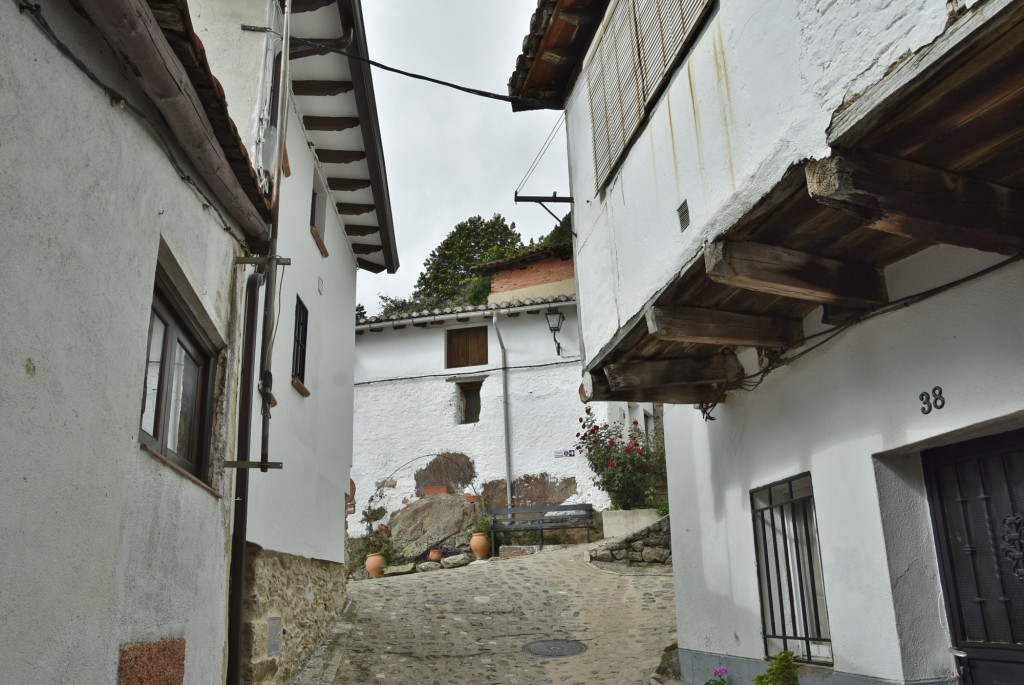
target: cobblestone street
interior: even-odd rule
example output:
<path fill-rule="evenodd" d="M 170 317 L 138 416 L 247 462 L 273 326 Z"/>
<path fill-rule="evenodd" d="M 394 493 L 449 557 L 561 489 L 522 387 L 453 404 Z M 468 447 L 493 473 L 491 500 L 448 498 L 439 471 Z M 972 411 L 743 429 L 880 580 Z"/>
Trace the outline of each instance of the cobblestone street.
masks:
<path fill-rule="evenodd" d="M 675 636 L 672 575 L 626 575 L 595 567 L 583 560 L 584 545 L 522 557 L 475 563 L 463 568 L 349 583 L 350 608 L 296 680 L 296 685 L 359 685 L 369 683 L 390 683 L 398 685 L 484 684 L 647 685 L 666 647 Z M 588 650 L 572 657 L 542 657 L 523 651 L 534 640 L 580 640 Z"/>

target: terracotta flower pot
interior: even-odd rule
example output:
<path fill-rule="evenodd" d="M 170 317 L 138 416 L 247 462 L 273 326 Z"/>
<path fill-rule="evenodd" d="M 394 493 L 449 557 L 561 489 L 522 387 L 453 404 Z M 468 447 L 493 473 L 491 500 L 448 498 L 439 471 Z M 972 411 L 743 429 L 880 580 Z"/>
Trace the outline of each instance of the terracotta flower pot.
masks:
<path fill-rule="evenodd" d="M 372 578 L 376 578 L 381 576 L 386 565 L 385 557 L 379 553 L 373 553 L 367 556 L 364 566 L 368 574 Z"/>
<path fill-rule="evenodd" d="M 443 556 L 443 552 L 441 548 L 431 548 L 428 552 L 428 561 L 433 562 L 440 562 Z"/>
<path fill-rule="evenodd" d="M 473 533 L 470 542 L 470 547 L 477 559 L 485 559 L 489 557 L 491 547 L 489 538 L 487 533 Z"/>

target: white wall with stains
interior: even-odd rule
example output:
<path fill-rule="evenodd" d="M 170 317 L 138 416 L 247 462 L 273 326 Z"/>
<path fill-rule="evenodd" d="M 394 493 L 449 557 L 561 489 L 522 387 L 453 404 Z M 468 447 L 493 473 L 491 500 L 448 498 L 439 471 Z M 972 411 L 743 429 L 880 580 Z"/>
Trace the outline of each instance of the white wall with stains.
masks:
<path fill-rule="evenodd" d="M 180 267 L 180 289 L 191 294 L 216 336 L 232 345 L 239 327 L 239 272 L 232 259 L 241 252 L 211 206 L 177 175 L 153 135 L 131 112 L 120 108 L 51 44 L 13 2 L 0 4 L 0 37 L 6 57 L 0 61 L 0 117 L 6 124 L 0 148 L 0 230 L 5 246 L 0 255 L 0 479 L 0 616 L 0 669 L 4 683 L 115 683 L 121 644 L 179 638 L 186 640 L 185 684 L 206 685 L 223 680 L 231 479 L 216 464 L 234 454 L 236 356 L 231 346 L 220 352 L 208 490 L 140 449 L 139 430 L 151 305 L 158 258 Z M 45 3 L 41 11 L 56 33 L 101 78 L 148 112 L 143 97 L 122 79 L 122 68 L 86 22 L 65 3 Z"/>
<path fill-rule="evenodd" d="M 357 487 L 357 512 L 351 533 L 362 534 L 357 518 L 381 479 L 395 478 L 395 487 L 382 489 L 388 511 L 393 513 L 415 497 L 415 471 L 424 467 L 439 451 L 463 452 L 473 460 L 477 476 L 473 484 L 478 491 L 484 482 L 506 478 L 501 360 L 498 340 L 489 314 L 463 323 L 452 321 L 443 325 L 395 329 L 388 323 L 373 326 L 356 337 L 355 437 L 353 474 Z M 507 351 L 513 480 L 526 474 L 546 473 L 555 478 L 575 478 L 578 492 L 570 501 L 592 503 L 598 510 L 608 507 L 608 496 L 593 485 L 591 471 L 584 456 L 556 457 L 555 453 L 574 448 L 584 406 L 579 399 L 580 372 L 576 314 L 573 304 L 559 307 L 566 318 L 557 337 L 563 346 L 559 357 L 542 311 L 514 316 L 499 315 L 498 323 Z M 487 365 L 445 369 L 445 333 L 453 327 L 488 326 L 488 361 Z M 483 377 L 479 422 L 461 425 L 458 378 Z M 600 416 L 619 421 L 618 406 L 597 407 Z"/>

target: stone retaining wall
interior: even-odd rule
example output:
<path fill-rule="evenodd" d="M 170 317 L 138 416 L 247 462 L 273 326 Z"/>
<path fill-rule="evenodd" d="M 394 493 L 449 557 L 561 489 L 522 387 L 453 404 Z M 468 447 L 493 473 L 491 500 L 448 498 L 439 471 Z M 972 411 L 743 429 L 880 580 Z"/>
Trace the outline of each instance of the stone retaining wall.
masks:
<path fill-rule="evenodd" d="M 248 542 L 247 549 L 242 646 L 242 681 L 248 685 L 283 685 L 291 682 L 342 613 L 346 599 L 346 569 L 344 564 L 289 555 L 264 549 Z"/>
<path fill-rule="evenodd" d="M 644 528 L 619 539 L 611 540 L 601 543 L 588 551 L 589 559 L 593 561 L 606 562 L 616 562 L 632 565 L 652 564 L 667 565 L 672 563 L 671 550 L 670 519 L 666 516 Z"/>

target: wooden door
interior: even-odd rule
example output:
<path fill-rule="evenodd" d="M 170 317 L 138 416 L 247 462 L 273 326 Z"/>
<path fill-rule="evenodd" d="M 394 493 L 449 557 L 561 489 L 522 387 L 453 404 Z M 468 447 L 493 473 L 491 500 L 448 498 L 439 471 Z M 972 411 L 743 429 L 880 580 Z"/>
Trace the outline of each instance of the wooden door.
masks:
<path fill-rule="evenodd" d="M 962 668 L 965 682 L 974 685 L 1024 685 L 1024 429 L 927 451 L 923 455 L 943 587 L 955 649 L 961 654 L 958 660 Z"/>

